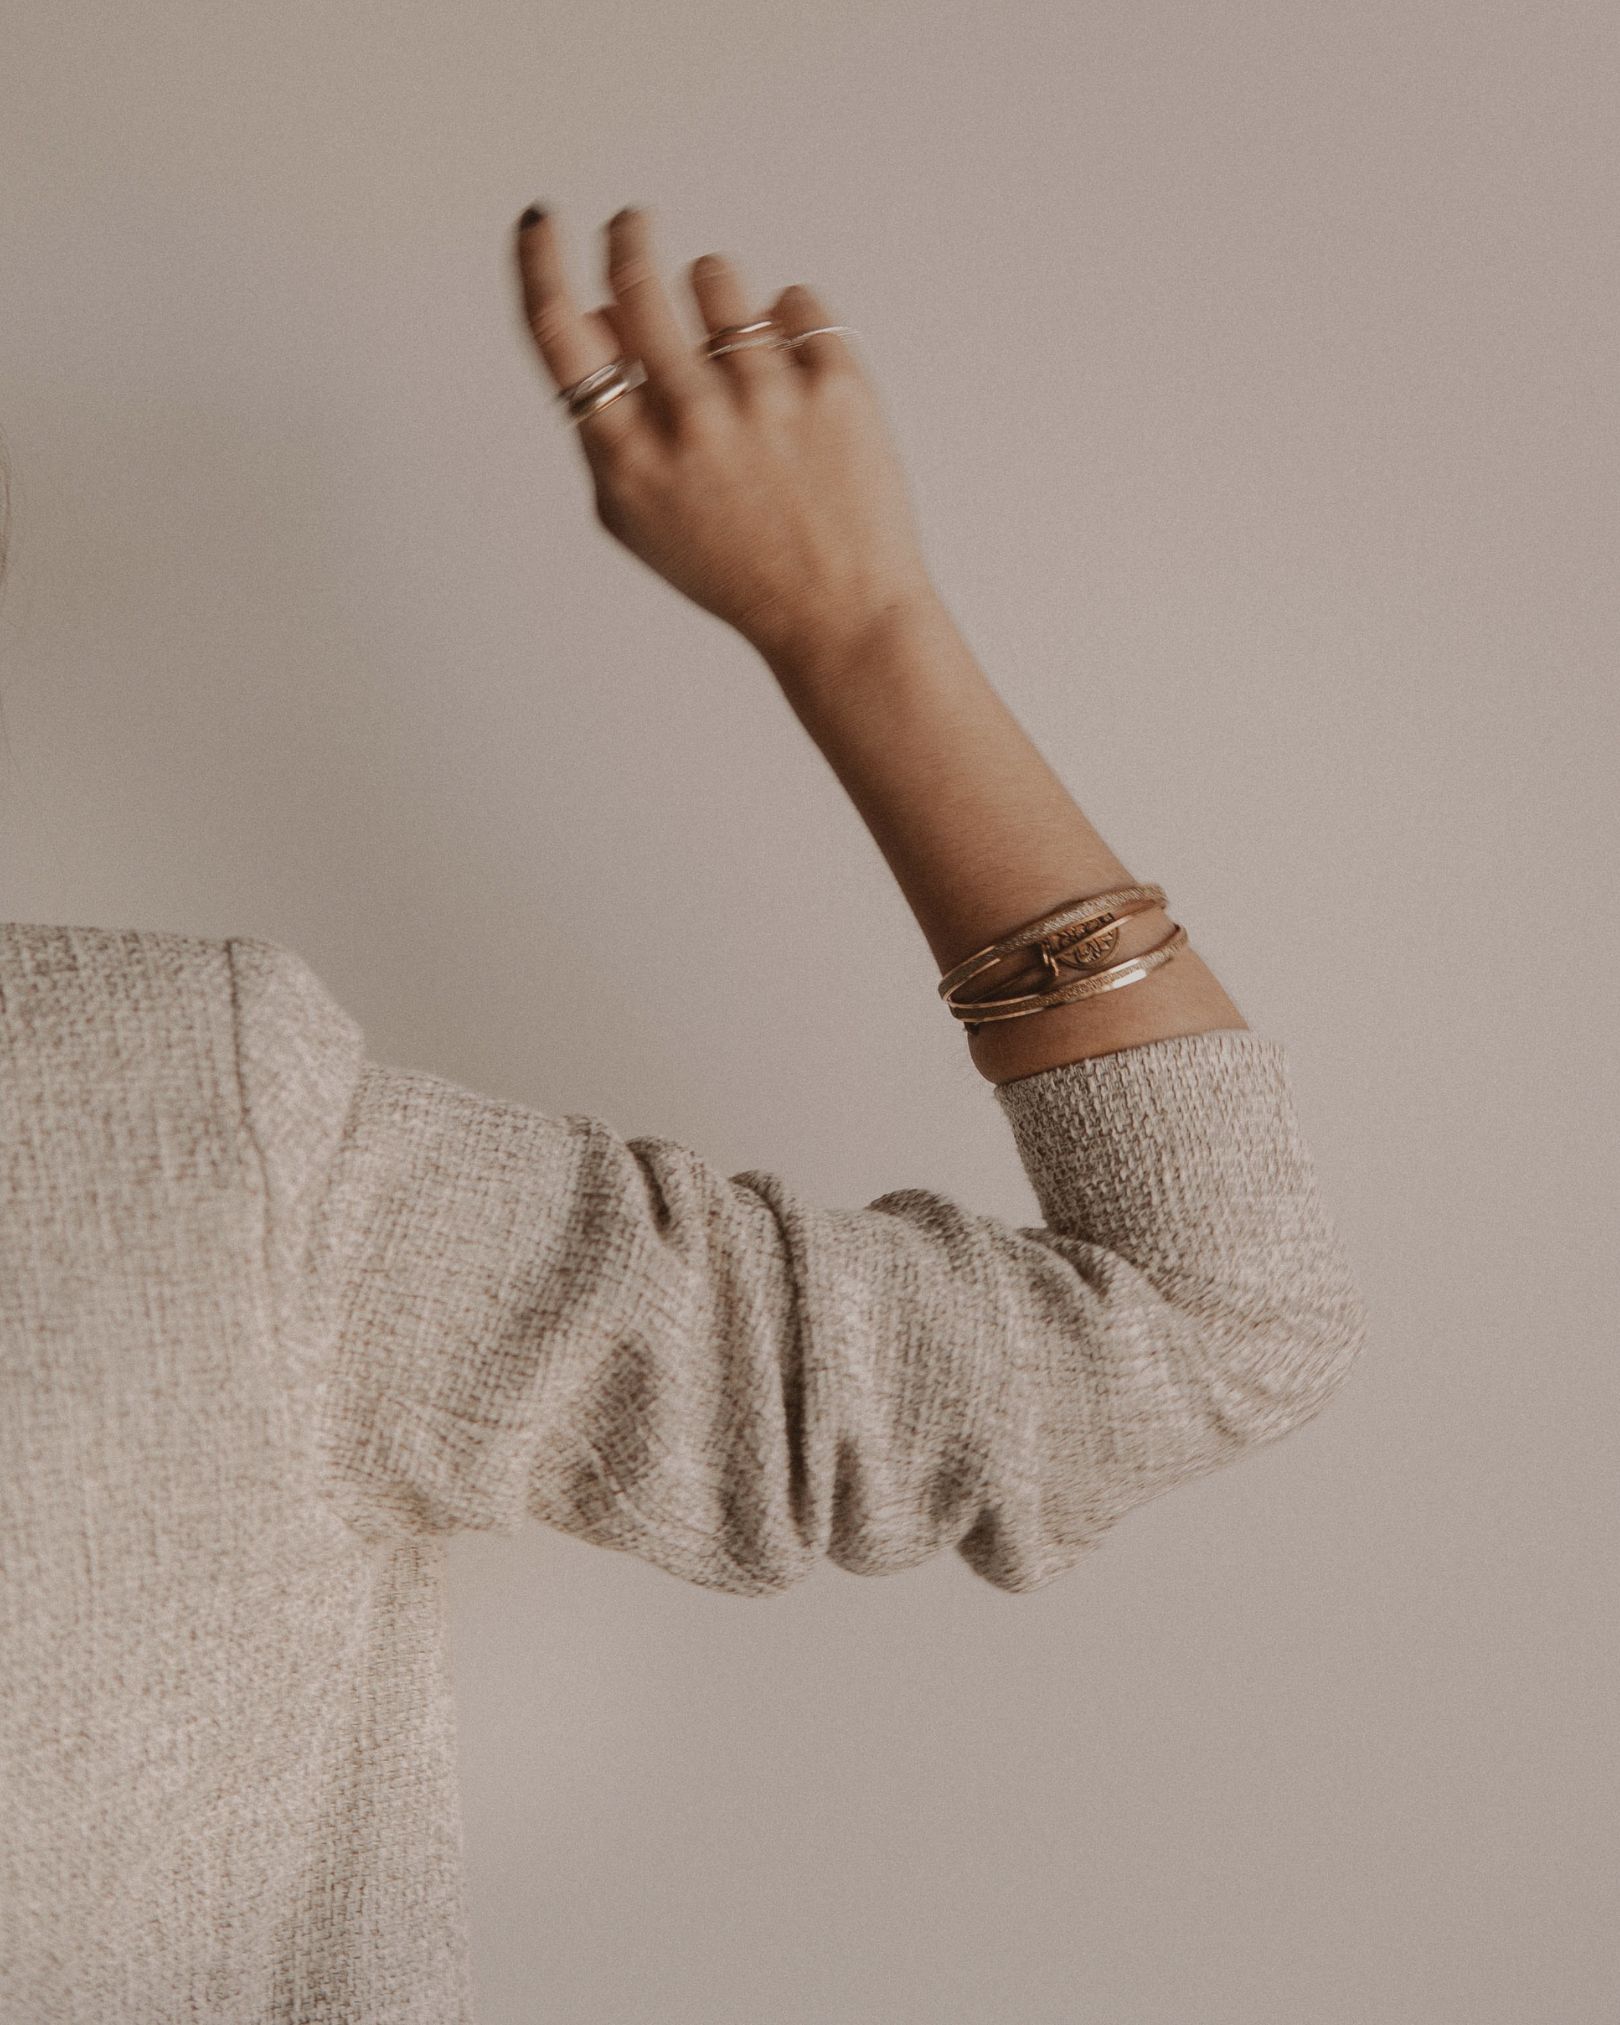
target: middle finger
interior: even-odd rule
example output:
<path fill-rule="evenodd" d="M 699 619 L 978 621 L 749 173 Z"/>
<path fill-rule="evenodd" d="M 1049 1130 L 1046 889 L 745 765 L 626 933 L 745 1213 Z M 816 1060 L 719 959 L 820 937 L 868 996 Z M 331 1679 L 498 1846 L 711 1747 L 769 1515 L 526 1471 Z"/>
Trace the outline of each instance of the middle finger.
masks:
<path fill-rule="evenodd" d="M 632 207 L 615 214 L 606 228 L 606 274 L 617 312 L 615 323 L 656 389 L 672 402 L 690 401 L 700 393 L 705 384 L 690 340 L 682 330 L 654 263 L 646 214 Z"/>

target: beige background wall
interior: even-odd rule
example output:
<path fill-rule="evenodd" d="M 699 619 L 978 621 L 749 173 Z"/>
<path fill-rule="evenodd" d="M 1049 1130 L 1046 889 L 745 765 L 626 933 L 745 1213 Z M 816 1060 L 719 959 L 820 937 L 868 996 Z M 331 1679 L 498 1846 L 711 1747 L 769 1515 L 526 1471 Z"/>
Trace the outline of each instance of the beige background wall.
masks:
<path fill-rule="evenodd" d="M 1049 1591 L 1009 1598 L 948 1557 L 879 1583 L 832 1570 L 766 1603 L 721 1597 L 548 1532 L 454 1544 L 454 1642 L 482 2020 L 505 2025 L 1609 2025 L 1620 2012 L 1617 1906 L 1615 1065 L 1616 33 L 1606 5 L 1388 4 L 678 5 L 24 0 L 7 10 L 0 78 L 0 418 L 13 462 L 14 555 L 0 620 L 0 911 L 6 918 L 261 935 L 297 946 L 366 1025 L 374 1054 L 554 1111 L 586 1110 L 850 1206 L 915 1183 L 1020 1223 L 1036 1215 L 1008 1132 L 936 995 L 929 953 L 860 822 L 751 650 L 610 543 L 514 316 L 506 234 L 529 198 L 554 202 L 593 302 L 601 221 L 646 201 L 667 263 L 728 250 L 763 299 L 804 278 L 861 330 L 911 474 L 934 575 L 999 688 L 1135 875 L 1157 880 L 1254 1027 L 1285 1041 L 1320 1171 L 1376 1318 L 1367 1361 L 1327 1416 L 1273 1450 L 1145 1508 Z"/>

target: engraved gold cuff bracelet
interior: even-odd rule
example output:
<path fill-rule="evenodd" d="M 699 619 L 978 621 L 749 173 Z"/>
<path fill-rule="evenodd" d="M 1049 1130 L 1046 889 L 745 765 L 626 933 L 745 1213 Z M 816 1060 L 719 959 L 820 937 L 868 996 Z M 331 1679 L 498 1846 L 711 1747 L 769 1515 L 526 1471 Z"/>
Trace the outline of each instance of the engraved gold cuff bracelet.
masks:
<path fill-rule="evenodd" d="M 972 1031 L 990 1021 L 1020 1017 L 1139 982 L 1187 946 L 1186 929 L 1172 922 L 1172 932 L 1163 942 L 1137 956 L 1098 969 L 1118 946 L 1121 920 L 1163 905 L 1166 897 L 1163 887 L 1147 885 L 1122 888 L 1051 911 L 965 959 L 942 977 L 938 989 L 953 1015 Z M 1007 956 L 1023 950 L 1034 950 L 1041 974 L 1024 980 L 1044 987 L 1009 997 L 963 1000 L 957 996 L 960 987 Z"/>

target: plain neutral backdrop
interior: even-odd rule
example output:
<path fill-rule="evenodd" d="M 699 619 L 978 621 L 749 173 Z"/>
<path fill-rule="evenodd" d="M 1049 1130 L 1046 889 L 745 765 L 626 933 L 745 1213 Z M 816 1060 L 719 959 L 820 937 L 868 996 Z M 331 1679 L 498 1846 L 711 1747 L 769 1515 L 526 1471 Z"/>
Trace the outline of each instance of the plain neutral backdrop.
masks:
<path fill-rule="evenodd" d="M 1322 1183 L 1374 1316 L 1368 1355 L 1326 1415 L 1279 1445 L 1139 1510 L 1065 1579 L 1024 1599 L 993 1590 L 950 1554 L 884 1581 L 825 1567 L 784 1597 L 730 1599 L 545 1530 L 452 1543 L 453 1639 L 481 2020 L 493 2025 L 1607 2025 L 1620 2015 L 1616 1150 L 1617 29 L 1609 6 L 1162 0 L 1045 4 L 572 5 L 20 0 L 0 47 L 0 421 L 12 464 L 13 550 L 0 621 L 0 916 L 276 939 L 297 948 L 364 1024 L 373 1055 L 554 1112 L 587 1111 L 849 1207 L 918 1184 L 1019 1224 L 1038 1219 L 1009 1131 L 935 990 L 938 972 L 873 842 L 757 656 L 610 541 L 516 313 L 508 234 L 531 198 L 555 205 L 586 301 L 601 300 L 600 226 L 623 202 L 647 203 L 667 275 L 711 248 L 732 254 L 762 303 L 797 278 L 858 328 L 910 475 L 931 571 L 987 672 L 1135 878 L 1156 880 L 1254 1029 L 1283 1041 Z"/>

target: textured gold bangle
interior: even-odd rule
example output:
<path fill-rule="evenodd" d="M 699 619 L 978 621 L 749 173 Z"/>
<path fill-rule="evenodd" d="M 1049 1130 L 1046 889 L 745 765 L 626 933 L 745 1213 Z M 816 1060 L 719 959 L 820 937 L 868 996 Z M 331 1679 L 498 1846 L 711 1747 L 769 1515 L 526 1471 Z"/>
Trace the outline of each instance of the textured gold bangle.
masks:
<path fill-rule="evenodd" d="M 1024 997 L 966 1002 L 951 1002 L 951 1012 L 971 1030 L 987 1022 L 1024 1016 L 1038 1011 L 1078 1001 L 1140 981 L 1176 955 L 1188 943 L 1186 928 L 1172 923 L 1173 931 L 1162 943 L 1145 952 L 1052 991 Z"/>
<path fill-rule="evenodd" d="M 1004 958 L 1028 947 L 1036 951 L 1047 975 L 1055 982 L 1060 959 L 1067 968 L 1093 963 L 1110 954 L 1118 943 L 1117 921 L 1164 904 L 1166 891 L 1159 885 L 1139 885 L 1119 889 L 1059 907 L 1011 932 L 1008 936 L 974 953 L 942 976 L 937 991 L 953 1009 L 956 989 Z"/>

